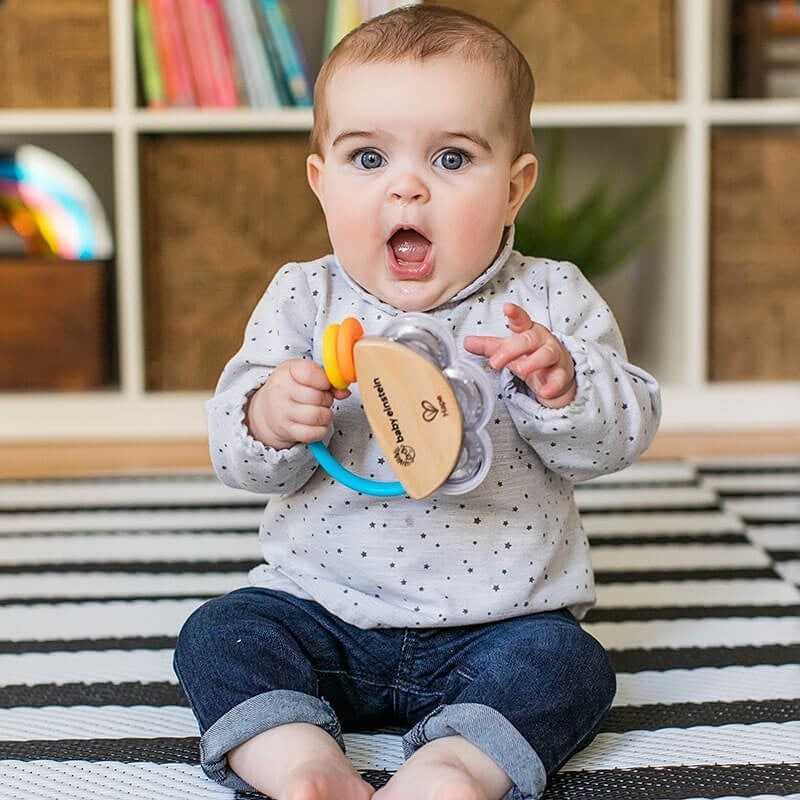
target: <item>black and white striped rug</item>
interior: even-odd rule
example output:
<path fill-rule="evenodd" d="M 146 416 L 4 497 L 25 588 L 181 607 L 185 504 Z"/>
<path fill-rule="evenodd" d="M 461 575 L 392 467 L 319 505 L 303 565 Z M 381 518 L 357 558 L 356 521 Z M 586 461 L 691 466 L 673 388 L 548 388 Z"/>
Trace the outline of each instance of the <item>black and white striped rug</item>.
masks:
<path fill-rule="evenodd" d="M 643 462 L 618 475 L 579 486 L 579 501 L 592 545 L 600 600 L 585 624 L 609 650 L 618 672 L 619 692 L 604 731 L 552 781 L 546 800 L 683 800 L 703 798 L 800 797 L 800 457 L 747 461 Z M 171 671 L 171 650 L 181 623 L 201 601 L 245 584 L 247 570 L 259 560 L 256 532 L 263 498 L 223 488 L 209 475 L 163 475 L 129 478 L 0 483 L 0 800 L 178 800 L 235 797 L 204 777 L 198 765 L 196 725 Z M 383 783 L 403 760 L 396 731 L 347 734 L 348 755 L 372 782 Z"/>

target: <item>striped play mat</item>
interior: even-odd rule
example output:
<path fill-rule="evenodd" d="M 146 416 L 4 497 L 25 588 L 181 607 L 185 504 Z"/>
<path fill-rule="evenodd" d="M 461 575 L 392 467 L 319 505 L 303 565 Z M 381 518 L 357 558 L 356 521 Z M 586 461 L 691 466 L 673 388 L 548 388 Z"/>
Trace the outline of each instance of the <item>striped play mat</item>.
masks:
<path fill-rule="evenodd" d="M 599 601 L 585 625 L 609 650 L 618 673 L 619 692 L 603 732 L 551 782 L 547 800 L 657 800 L 699 798 L 800 797 L 800 457 L 736 461 L 644 462 L 614 476 L 579 486 L 577 493 L 594 554 Z M 223 488 L 211 475 L 162 475 L 0 484 L 0 797 L 4 800 L 199 800 L 236 796 L 206 779 L 199 768 L 196 725 L 171 671 L 171 650 L 183 619 L 205 599 L 245 584 L 247 570 L 260 559 L 256 533 L 264 498 Z M 348 755 L 373 784 L 382 784 L 403 761 L 397 730 L 347 733 Z"/>

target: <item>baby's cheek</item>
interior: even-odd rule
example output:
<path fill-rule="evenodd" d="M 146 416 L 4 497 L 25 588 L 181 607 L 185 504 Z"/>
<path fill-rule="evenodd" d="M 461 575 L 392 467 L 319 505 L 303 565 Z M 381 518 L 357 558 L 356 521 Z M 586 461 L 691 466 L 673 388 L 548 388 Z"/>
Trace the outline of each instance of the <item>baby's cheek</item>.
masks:
<path fill-rule="evenodd" d="M 493 209 L 482 206 L 479 201 L 463 205 L 459 213 L 459 221 L 458 226 L 461 232 L 462 240 L 465 247 L 469 246 L 473 251 L 475 255 L 488 253 L 493 257 L 503 229 L 503 219 L 493 212 Z"/>
<path fill-rule="evenodd" d="M 336 240 L 343 243 L 349 243 L 357 240 L 358 226 L 353 217 L 346 215 L 345 217 L 332 219 L 328 217 L 330 236 Z"/>
<path fill-rule="evenodd" d="M 351 250 L 358 250 L 368 234 L 368 219 L 357 209 L 350 204 L 339 207 L 347 209 L 345 214 L 338 210 L 327 213 L 327 224 L 330 237 L 337 251 L 344 249 Z"/>

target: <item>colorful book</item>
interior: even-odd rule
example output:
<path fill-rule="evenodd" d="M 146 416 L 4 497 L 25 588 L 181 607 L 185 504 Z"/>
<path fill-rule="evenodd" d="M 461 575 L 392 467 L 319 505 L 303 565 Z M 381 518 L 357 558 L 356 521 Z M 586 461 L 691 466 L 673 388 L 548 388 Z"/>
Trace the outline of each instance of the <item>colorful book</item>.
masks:
<path fill-rule="evenodd" d="M 312 102 L 312 90 L 304 55 L 300 43 L 290 22 L 287 7 L 281 0 L 262 0 L 262 9 L 275 45 L 276 51 L 293 104 L 299 106 L 310 106 Z"/>
<path fill-rule="evenodd" d="M 200 0 L 200 18 L 214 92 L 215 106 L 229 108 L 238 106 L 236 86 L 231 59 L 231 47 L 226 26 L 221 13 L 217 11 L 220 0 Z"/>
<path fill-rule="evenodd" d="M 165 89 L 157 46 L 149 6 L 146 0 L 134 0 L 134 18 L 136 34 L 137 52 L 144 98 L 147 105 L 152 108 L 164 107 L 166 99 Z"/>
<path fill-rule="evenodd" d="M 252 45 L 249 40 L 251 35 L 247 21 L 241 10 L 242 0 L 222 0 L 220 7 L 228 29 L 232 53 L 232 62 L 234 67 L 240 99 L 243 105 L 254 107 L 261 105 L 259 101 L 259 90 L 254 79 L 254 72 L 251 62 Z"/>
<path fill-rule="evenodd" d="M 149 6 L 165 80 L 166 97 L 168 105 L 178 107 L 191 107 L 196 104 L 194 87 L 188 53 L 176 6 L 179 0 L 149 0 Z"/>
<path fill-rule="evenodd" d="M 364 20 L 362 9 L 362 0 L 329 0 L 327 9 L 324 50 L 323 55 L 327 55 L 340 40 L 348 33 L 360 25 Z"/>
<path fill-rule="evenodd" d="M 367 20 L 401 6 L 418 4 L 421 0 L 328 0 L 327 9 L 323 57 L 326 56 L 343 37 Z"/>
<path fill-rule="evenodd" d="M 260 36 L 260 42 L 265 54 L 269 76 L 275 88 L 281 106 L 293 106 L 293 99 L 289 89 L 273 35 L 264 13 L 262 0 L 252 0 L 252 5 L 254 16 Z"/>
<path fill-rule="evenodd" d="M 251 0 L 223 0 L 222 7 L 228 24 L 239 73 L 241 77 L 248 105 L 258 108 L 273 108 L 282 104 L 271 71 L 261 39 L 256 16 Z"/>
<path fill-rule="evenodd" d="M 235 53 L 230 27 L 225 16 L 223 5 L 224 0 L 213 0 L 210 8 L 221 44 L 229 78 L 229 85 L 237 105 L 244 101 L 245 95 Z"/>
<path fill-rule="evenodd" d="M 202 14 L 204 6 L 204 0 L 179 0 L 177 7 L 179 11 L 180 23 L 184 33 L 196 95 L 197 105 L 201 107 L 213 107 L 217 105 L 215 81 L 207 48 Z"/>

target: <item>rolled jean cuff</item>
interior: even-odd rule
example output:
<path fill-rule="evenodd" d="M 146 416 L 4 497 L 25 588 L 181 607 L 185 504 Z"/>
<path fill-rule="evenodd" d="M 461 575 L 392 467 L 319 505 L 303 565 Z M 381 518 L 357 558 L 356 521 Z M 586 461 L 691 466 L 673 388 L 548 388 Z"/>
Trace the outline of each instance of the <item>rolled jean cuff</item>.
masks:
<path fill-rule="evenodd" d="M 201 765 L 207 776 L 221 784 L 238 791 L 255 791 L 252 787 L 236 775 L 228 765 L 227 753 L 237 746 L 261 733 L 284 724 L 295 723 L 309 723 L 320 727 L 334 738 L 344 752 L 345 747 L 339 722 L 330 705 L 323 700 L 304 693 L 291 690 L 272 690 L 248 699 L 228 711 L 206 730 L 200 740 Z"/>
<path fill-rule="evenodd" d="M 535 751 L 516 728 L 499 712 L 488 706 L 471 702 L 440 706 L 423 719 L 403 737 L 403 748 L 406 759 L 426 743 L 436 739 L 459 734 L 469 741 L 494 760 L 506 773 L 514 785 L 502 800 L 531 800 L 540 796 L 546 787 L 547 777 L 543 763 Z"/>

